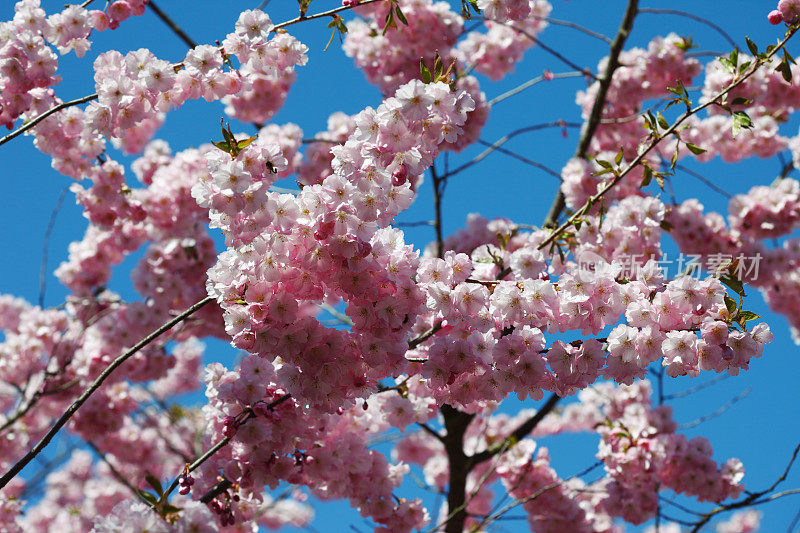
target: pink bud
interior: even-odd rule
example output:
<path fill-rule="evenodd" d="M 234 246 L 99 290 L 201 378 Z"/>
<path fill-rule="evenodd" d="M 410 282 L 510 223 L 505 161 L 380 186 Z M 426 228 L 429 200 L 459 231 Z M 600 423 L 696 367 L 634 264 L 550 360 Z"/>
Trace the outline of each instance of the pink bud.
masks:
<path fill-rule="evenodd" d="M 772 10 L 768 15 L 768 20 L 772 25 L 776 25 L 780 24 L 783 20 L 783 18 L 779 10 Z"/>
<path fill-rule="evenodd" d="M 89 10 L 90 20 L 90 25 L 96 30 L 102 32 L 109 28 L 110 21 L 108 16 L 103 11 L 97 10 Z"/>
<path fill-rule="evenodd" d="M 543 75 L 544 80 L 549 81 L 553 80 L 554 78 L 554 76 L 552 72 L 546 69 L 545 68 Z"/>
<path fill-rule="evenodd" d="M 112 3 L 108 9 L 108 13 L 109 17 L 115 21 L 120 22 L 125 20 L 132 14 L 132 10 L 130 5 L 127 0 L 117 0 L 113 3 Z"/>
<path fill-rule="evenodd" d="M 328 238 L 332 234 L 334 230 L 335 222 L 331 221 L 329 222 L 324 222 L 320 224 L 318 229 L 315 231 L 314 235 L 317 240 L 324 240 Z"/>
<path fill-rule="evenodd" d="M 404 184 L 407 180 L 408 171 L 405 166 L 401 164 L 392 174 L 392 185 L 397 186 Z"/>

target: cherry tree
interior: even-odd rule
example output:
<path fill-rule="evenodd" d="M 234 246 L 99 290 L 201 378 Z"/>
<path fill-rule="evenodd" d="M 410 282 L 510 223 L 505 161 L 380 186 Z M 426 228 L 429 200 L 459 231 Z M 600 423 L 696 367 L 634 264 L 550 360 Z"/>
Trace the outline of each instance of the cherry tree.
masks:
<path fill-rule="evenodd" d="M 0 151 L 29 142 L 51 162 L 54 175 L 43 184 L 65 182 L 89 225 L 54 273 L 69 295 L 53 308 L 8 294 L 0 296 L 0 528 L 4 531 L 241 531 L 310 525 L 315 502 L 344 499 L 379 532 L 496 531 L 504 519 L 522 514 L 521 528 L 539 532 L 693 531 L 748 532 L 759 528 L 759 505 L 800 492 L 783 486 L 800 446 L 773 460 L 776 474 L 768 487 L 746 486 L 745 465 L 734 457 L 715 457 L 711 441 L 680 428 L 669 401 L 749 369 L 753 358 L 770 359 L 771 328 L 752 308 L 757 292 L 800 340 L 800 241 L 790 236 L 800 224 L 800 183 L 790 175 L 800 164 L 800 137 L 782 128 L 800 106 L 800 71 L 788 49 L 800 25 L 800 0 L 782 0 L 755 22 L 771 29 L 774 41 L 733 40 L 717 22 L 683 11 L 643 7 L 638 0 L 607 6 L 620 20 L 612 37 L 593 30 L 591 20 L 559 20 L 557 0 L 345 0 L 341 3 L 298 0 L 293 17 L 275 21 L 269 3 L 241 12 L 218 41 L 197 44 L 179 22 L 180 7 L 147 0 L 119 0 L 49 8 L 37 0 L 20 0 L 0 30 L 0 122 L 10 130 L 0 141 Z M 535 224 L 471 214 L 460 229 L 446 233 L 444 203 L 448 185 L 487 158 L 505 154 L 557 178 L 551 207 Z M 333 113 L 325 131 L 306 136 L 295 123 L 274 121 L 302 70 L 315 68 L 307 47 L 292 32 L 310 24 L 337 44 L 383 96 L 354 114 Z M 100 32 L 125 32 L 129 20 L 150 13 L 187 45 L 175 62 L 147 50 L 101 50 L 92 64 L 94 92 L 70 101 L 59 97 L 59 60 L 85 57 Z M 584 84 L 575 96 L 581 121 L 558 120 L 525 126 L 489 143 L 480 136 L 497 105 L 535 86 L 567 79 Z M 723 55 L 699 51 L 689 37 L 666 31 L 639 48 L 628 41 L 638 19 L 648 13 L 693 19 L 721 36 L 732 48 Z M 691 169 L 716 158 L 732 164 L 756 157 L 781 159 L 779 179 L 733 194 Z M 570 131 L 575 153 L 556 170 L 504 146 L 511 138 L 537 130 Z M 166 117 L 191 100 L 209 102 L 204 119 L 219 125 L 214 140 L 185 136 L 169 144 L 158 136 Z M 600 444 L 571 471 L 557 471 L 542 438 L 579 433 L 594 435 Z M 596 42 L 599 65 L 581 66 L 539 38 L 557 24 Z M 671 192 L 676 173 L 684 171 L 729 197 L 727 217 Z M 420 246 L 408 239 L 403 215 L 419 198 L 432 198 L 432 240 Z M 524 83 L 500 94 L 492 85 L 509 75 L 532 47 L 551 58 Z M 141 257 L 129 273 L 138 297 L 123 298 L 112 283 L 112 272 L 135 253 Z M 229 365 L 202 340 L 221 339 L 240 355 Z M 689 260 L 678 269 L 664 268 L 666 249 L 675 245 Z M 681 393 L 665 394 L 665 383 L 684 376 L 701 380 Z M 184 405 L 175 397 L 200 390 L 207 401 L 201 406 Z M 52 449 L 68 435 L 75 443 L 56 455 Z M 518 108 L 548 105 L 533 99 Z"/>

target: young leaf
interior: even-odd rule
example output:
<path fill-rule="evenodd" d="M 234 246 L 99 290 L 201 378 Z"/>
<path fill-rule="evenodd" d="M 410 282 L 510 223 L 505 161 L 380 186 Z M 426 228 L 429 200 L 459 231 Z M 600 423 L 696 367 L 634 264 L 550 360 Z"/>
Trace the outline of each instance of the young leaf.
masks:
<path fill-rule="evenodd" d="M 420 58 L 420 65 L 421 79 L 425 84 L 430 83 L 432 78 L 431 73 L 427 66 L 426 66 L 423 58 Z"/>
<path fill-rule="evenodd" d="M 258 136 L 254 136 L 243 140 L 238 141 L 237 144 L 237 148 L 240 150 L 250 145 L 254 140 L 258 139 Z"/>
<path fill-rule="evenodd" d="M 733 317 L 736 313 L 737 308 L 737 304 L 735 300 L 726 294 L 724 297 L 724 302 L 728 311 L 730 316 Z"/>
<path fill-rule="evenodd" d="M 719 278 L 721 282 L 730 288 L 735 292 L 742 297 L 746 296 L 745 295 L 744 288 L 742 282 L 738 278 L 733 276 L 729 274 L 725 274 Z"/>
<path fill-rule="evenodd" d="M 784 80 L 788 83 L 792 83 L 792 74 L 790 65 L 788 61 L 784 58 L 775 70 L 780 72 Z"/>
<path fill-rule="evenodd" d="M 748 48 L 753 56 L 758 56 L 758 53 L 759 54 L 757 45 L 749 38 L 746 37 L 746 41 Z"/>
<path fill-rule="evenodd" d="M 697 155 L 707 152 L 705 151 L 708 151 L 698 146 L 691 143 L 686 143 L 687 148 L 694 154 Z"/>
<path fill-rule="evenodd" d="M 644 187 L 648 185 L 652 181 L 653 173 L 652 169 L 648 166 L 650 165 L 646 165 L 644 166 L 643 175 L 643 179 L 640 185 L 640 187 Z"/>
<path fill-rule="evenodd" d="M 743 129 L 749 129 L 753 127 L 753 123 L 752 120 L 746 112 L 742 111 L 735 111 L 732 113 L 733 123 L 732 128 L 732 132 L 733 138 Z"/>
<path fill-rule="evenodd" d="M 160 496 L 163 494 L 163 490 L 162 486 L 160 482 L 156 477 L 149 473 L 146 473 L 145 479 L 150 486 L 154 489 L 156 493 Z"/>
<path fill-rule="evenodd" d="M 409 24 L 406 18 L 402 12 L 398 3 L 395 6 L 395 13 L 397 17 L 404 25 L 408 26 Z"/>
<path fill-rule="evenodd" d="M 156 505 L 158 500 L 152 493 L 145 491 L 142 490 L 138 490 L 138 493 L 141 497 L 152 505 Z"/>
<path fill-rule="evenodd" d="M 739 316 L 740 320 L 745 321 L 743 322 L 754 320 L 761 318 L 761 315 L 758 315 L 750 311 L 740 311 Z"/>

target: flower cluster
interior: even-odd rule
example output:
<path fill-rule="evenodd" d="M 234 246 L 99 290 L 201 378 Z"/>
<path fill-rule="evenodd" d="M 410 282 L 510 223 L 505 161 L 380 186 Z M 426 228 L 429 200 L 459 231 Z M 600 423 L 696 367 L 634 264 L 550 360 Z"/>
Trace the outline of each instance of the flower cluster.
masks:
<path fill-rule="evenodd" d="M 412 185 L 430 164 L 442 141 L 455 141 L 474 102 L 466 93 L 453 93 L 445 83 L 424 84 L 416 80 L 402 87 L 376 110 L 367 109 L 355 118 L 356 129 L 344 145 L 334 146 L 333 174 L 317 185 L 307 186 L 298 195 L 271 193 L 266 188 L 287 163 L 277 146 L 255 141 L 233 157 L 223 152 L 209 154 L 209 179 L 198 182 L 191 192 L 202 206 L 210 207 L 212 224 L 222 228 L 229 246 L 209 273 L 209 291 L 225 309 L 226 328 L 236 346 L 272 359 L 277 355 L 288 363 L 279 370 L 291 393 L 332 411 L 361 390 L 368 382 L 392 373 L 405 356 L 407 335 L 422 302 L 422 295 L 412 281 L 418 258 L 402 240 L 402 233 L 391 228 L 379 229 L 410 204 L 414 194 Z M 355 323 L 348 332 L 323 328 L 315 318 L 305 315 L 300 304 L 321 299 L 326 294 L 336 295 L 348 302 L 347 313 Z M 304 374 L 326 376 L 317 380 L 303 379 Z"/>
<path fill-rule="evenodd" d="M 740 482 L 744 475 L 743 467 L 737 459 L 731 459 L 720 467 L 711 459 L 712 449 L 706 438 L 696 437 L 690 440 L 675 432 L 676 425 L 671 416 L 671 408 L 666 406 L 651 408 L 649 401 L 650 391 L 648 382 L 639 382 L 628 392 L 628 399 L 611 405 L 607 412 L 606 421 L 598 426 L 601 439 L 597 456 L 602 460 L 610 480 L 606 487 L 608 495 L 603 504 L 611 515 L 621 517 L 634 524 L 639 524 L 654 516 L 658 506 L 658 491 L 662 488 L 669 488 L 704 501 L 719 502 L 728 498 L 736 498 L 745 489 Z"/>
<path fill-rule="evenodd" d="M 546 19 L 553 7 L 545 0 L 527 0 L 511 2 L 489 1 L 482 2 L 489 5 L 484 9 L 486 33 L 471 31 L 457 44 L 454 54 L 464 66 L 474 66 L 475 70 L 494 80 L 499 80 L 513 69 L 515 64 L 522 59 L 524 53 L 535 45 L 537 35 L 547 27 Z M 496 12 L 505 10 L 522 16 L 513 17 Z M 520 22 L 504 22 L 507 20 L 514 20 Z M 507 4 L 519 4 L 512 7 Z"/>

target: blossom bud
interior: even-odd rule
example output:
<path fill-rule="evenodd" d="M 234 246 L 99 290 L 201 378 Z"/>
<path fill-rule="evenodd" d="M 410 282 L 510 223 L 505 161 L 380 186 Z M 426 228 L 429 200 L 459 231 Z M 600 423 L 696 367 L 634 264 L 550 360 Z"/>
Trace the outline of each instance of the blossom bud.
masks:
<path fill-rule="evenodd" d="M 780 24 L 783 20 L 783 18 L 780 11 L 776 10 L 772 10 L 768 15 L 768 20 L 772 25 L 776 25 Z"/>
<path fill-rule="evenodd" d="M 89 11 L 90 20 L 90 24 L 92 28 L 100 32 L 104 31 L 109 28 L 110 21 L 108 17 L 105 12 L 98 10 Z"/>
<path fill-rule="evenodd" d="M 108 9 L 108 13 L 109 17 L 115 21 L 120 22 L 125 20 L 132 14 L 132 10 L 130 5 L 127 0 L 117 0 L 111 4 Z"/>
<path fill-rule="evenodd" d="M 407 180 L 408 172 L 406 166 L 401 164 L 392 174 L 392 185 L 397 186 L 404 184 Z"/>

